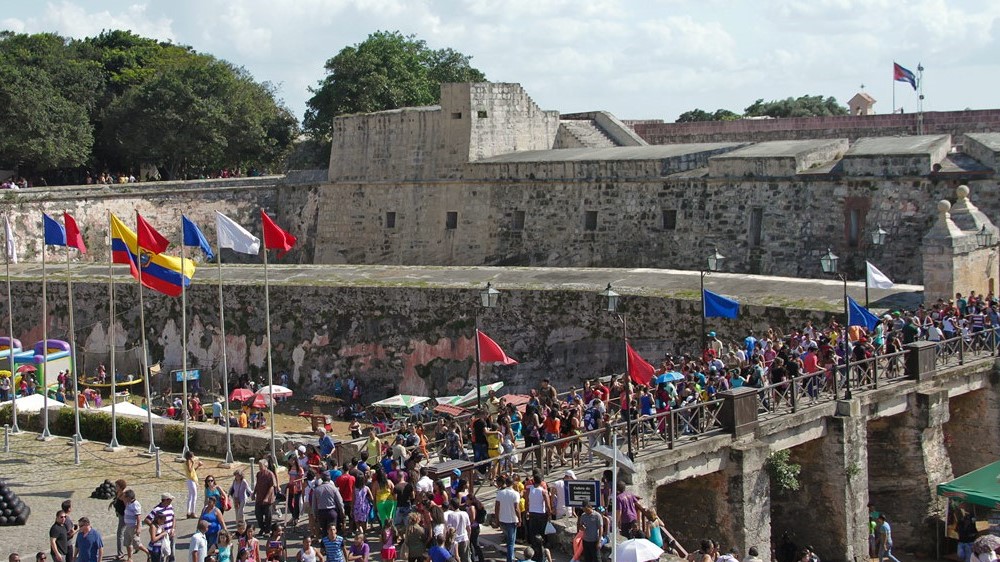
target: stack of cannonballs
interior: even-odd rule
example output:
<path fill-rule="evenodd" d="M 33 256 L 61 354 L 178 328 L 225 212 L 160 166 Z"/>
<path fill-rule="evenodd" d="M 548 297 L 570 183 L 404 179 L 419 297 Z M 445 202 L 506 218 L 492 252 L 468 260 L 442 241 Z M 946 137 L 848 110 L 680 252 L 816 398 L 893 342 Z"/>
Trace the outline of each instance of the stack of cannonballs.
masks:
<path fill-rule="evenodd" d="M 30 514 L 30 509 L 9 487 L 6 482 L 0 481 L 0 526 L 6 526 L 25 525 Z"/>
<path fill-rule="evenodd" d="M 111 481 L 106 479 L 103 483 L 98 486 L 91 494 L 91 498 L 106 500 L 109 500 L 114 498 L 116 494 L 115 486 Z"/>

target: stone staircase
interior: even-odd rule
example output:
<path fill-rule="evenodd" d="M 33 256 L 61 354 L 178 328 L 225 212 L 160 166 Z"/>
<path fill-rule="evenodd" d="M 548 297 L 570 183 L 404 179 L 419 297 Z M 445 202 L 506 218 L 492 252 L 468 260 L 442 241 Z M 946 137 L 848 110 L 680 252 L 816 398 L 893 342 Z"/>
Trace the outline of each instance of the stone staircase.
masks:
<path fill-rule="evenodd" d="M 581 147 L 590 148 L 594 148 L 613 147 L 618 146 L 593 120 L 561 120 L 560 125 L 566 132 L 580 143 Z"/>

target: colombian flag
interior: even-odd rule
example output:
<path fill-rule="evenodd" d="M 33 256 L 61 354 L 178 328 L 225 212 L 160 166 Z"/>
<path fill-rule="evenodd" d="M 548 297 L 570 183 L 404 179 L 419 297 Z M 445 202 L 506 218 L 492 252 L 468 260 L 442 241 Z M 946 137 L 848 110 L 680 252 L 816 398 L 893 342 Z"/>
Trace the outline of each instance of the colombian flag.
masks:
<path fill-rule="evenodd" d="M 110 220 L 112 255 L 112 262 L 117 263 L 129 264 L 133 277 L 139 278 L 137 267 L 140 263 L 142 268 L 141 281 L 144 286 L 170 296 L 176 297 L 181 295 L 182 284 L 189 287 L 195 271 L 195 264 L 190 260 L 185 260 L 182 269 L 182 259 L 162 254 L 154 254 L 144 249 L 140 255 L 138 252 L 137 235 L 112 213 Z"/>

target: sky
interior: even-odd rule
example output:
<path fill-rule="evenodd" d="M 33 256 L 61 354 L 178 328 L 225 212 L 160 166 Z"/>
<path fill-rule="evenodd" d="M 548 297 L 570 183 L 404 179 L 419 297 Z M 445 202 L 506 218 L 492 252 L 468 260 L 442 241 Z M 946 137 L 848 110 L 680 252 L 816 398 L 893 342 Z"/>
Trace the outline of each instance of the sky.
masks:
<path fill-rule="evenodd" d="M 759 98 L 769 100 L 806 95 L 833 96 L 843 104 L 862 88 L 877 100 L 876 113 L 890 113 L 895 85 L 896 108 L 917 111 L 917 95 L 908 84 L 892 82 L 893 61 L 915 72 L 923 65 L 924 111 L 1000 108 L 1000 0 L 157 0 L 0 0 L 0 28 L 22 33 L 51 32 L 79 39 L 110 29 L 128 29 L 140 35 L 182 44 L 246 68 L 258 80 L 277 84 L 280 97 L 301 120 L 312 87 L 324 77 L 324 63 L 344 47 L 360 43 L 372 32 L 384 30 L 416 35 L 434 49 L 449 47 L 468 55 L 491 82 L 519 82 L 542 109 L 570 112 L 607 110 L 621 119 L 661 119 L 670 123 L 687 109 L 728 109 L 740 112 Z"/>

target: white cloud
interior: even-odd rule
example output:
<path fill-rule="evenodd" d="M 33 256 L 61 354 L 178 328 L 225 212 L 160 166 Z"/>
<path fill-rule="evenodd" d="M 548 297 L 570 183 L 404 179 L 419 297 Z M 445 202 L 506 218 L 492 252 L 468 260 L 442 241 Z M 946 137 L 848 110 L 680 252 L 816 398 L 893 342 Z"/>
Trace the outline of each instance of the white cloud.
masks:
<path fill-rule="evenodd" d="M 177 37 L 172 28 L 172 19 L 164 16 L 152 17 L 147 14 L 148 4 L 134 4 L 114 13 L 106 9 L 90 12 L 77 3 L 67 1 L 46 3 L 44 11 L 37 17 L 26 20 L 25 31 L 32 32 L 53 31 L 65 36 L 80 38 L 98 35 L 101 31 L 119 29 L 130 30 L 139 35 L 158 39 L 175 41 Z"/>

